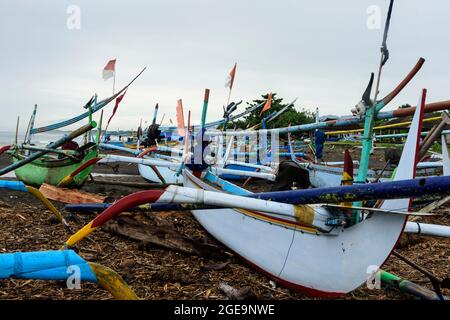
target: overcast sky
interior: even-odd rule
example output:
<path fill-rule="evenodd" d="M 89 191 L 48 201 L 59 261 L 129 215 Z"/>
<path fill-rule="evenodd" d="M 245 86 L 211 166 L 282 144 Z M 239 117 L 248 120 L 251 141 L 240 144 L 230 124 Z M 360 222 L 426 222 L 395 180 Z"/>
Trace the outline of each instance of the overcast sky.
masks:
<path fill-rule="evenodd" d="M 232 99 L 250 101 L 267 92 L 275 92 L 288 101 L 298 97 L 297 108 L 320 108 L 322 114 L 348 115 L 351 109 L 360 99 L 371 72 L 377 70 L 384 23 L 388 0 L 307 1 L 303 0 L 255 1 L 237 0 L 218 1 L 210 0 L 130 0 L 126 1 L 98 0 L 39 0 L 1 0 L 0 5 L 0 40 L 1 130 L 14 130 L 17 115 L 21 116 L 21 131 L 25 129 L 34 104 L 39 104 L 36 125 L 41 126 L 79 114 L 86 101 L 96 92 L 103 99 L 112 93 L 112 80 L 103 81 L 102 69 L 109 59 L 117 58 L 117 88 L 125 84 L 144 66 L 149 67 L 141 78 L 131 87 L 110 127 L 125 129 L 136 128 L 141 118 L 150 119 L 157 101 L 160 105 L 159 120 L 165 112 L 165 125 L 171 117 L 175 122 L 175 107 L 178 99 L 182 97 L 185 109 L 191 109 L 194 122 L 199 123 L 204 88 L 211 88 L 210 104 L 207 121 L 220 119 L 228 93 L 224 85 L 226 77 L 234 63 L 238 64 Z M 384 96 L 407 74 L 422 55 L 427 61 L 419 74 L 411 83 L 386 109 L 392 109 L 404 103 L 416 104 L 421 87 L 429 88 L 428 102 L 450 99 L 450 28 L 448 23 L 450 1 L 396 0 L 388 40 L 391 57 L 383 71 L 380 96 Z M 371 29 L 366 25 L 370 16 L 366 11 L 371 4 L 380 6 L 382 14 L 381 29 Z M 80 29 L 69 29 L 67 7 L 77 5 L 81 11 Z M 112 105 L 105 109 L 107 118 L 111 113 Z"/>

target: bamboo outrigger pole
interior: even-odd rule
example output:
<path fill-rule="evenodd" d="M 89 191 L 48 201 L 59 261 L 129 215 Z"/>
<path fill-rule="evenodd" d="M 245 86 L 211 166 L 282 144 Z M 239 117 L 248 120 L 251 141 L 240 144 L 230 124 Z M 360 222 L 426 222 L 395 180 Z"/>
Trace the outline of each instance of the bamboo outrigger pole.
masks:
<path fill-rule="evenodd" d="M 411 121 L 406 121 L 404 122 L 397 123 L 393 124 L 390 124 L 378 126 L 373 128 L 375 130 L 379 130 L 393 128 L 399 127 L 406 126 L 411 124 Z M 331 131 L 324 133 L 327 135 L 333 135 L 348 134 L 355 133 L 364 132 L 364 128 L 360 129 L 345 130 L 339 131 Z M 428 118 L 423 120 L 423 123 L 436 121 L 442 119 L 442 118 L 443 117 L 439 116 L 438 117 L 434 117 Z"/>

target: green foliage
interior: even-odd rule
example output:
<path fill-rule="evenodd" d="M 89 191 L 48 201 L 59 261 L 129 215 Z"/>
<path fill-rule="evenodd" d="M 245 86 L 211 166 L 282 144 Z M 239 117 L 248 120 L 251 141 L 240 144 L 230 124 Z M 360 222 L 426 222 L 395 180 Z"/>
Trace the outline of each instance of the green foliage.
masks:
<path fill-rule="evenodd" d="M 238 129 L 244 129 L 258 125 L 261 129 L 261 123 L 263 118 L 268 116 L 274 112 L 279 111 L 288 105 L 287 103 L 283 103 L 283 98 L 276 98 L 276 93 L 273 93 L 272 98 L 272 104 L 270 109 L 266 111 L 260 116 L 260 114 L 262 107 L 255 110 L 241 120 L 238 120 L 228 124 L 227 128 L 231 129 L 235 127 Z M 312 112 L 302 109 L 301 111 L 297 111 L 294 106 L 290 106 L 279 116 L 275 119 L 267 123 L 267 129 L 274 128 L 287 127 L 289 124 L 296 125 L 314 122 L 315 116 Z M 268 100 L 268 94 L 262 95 L 262 99 L 253 100 L 251 103 L 247 102 L 247 109 L 248 109 L 264 102 Z"/>
<path fill-rule="evenodd" d="M 436 152 L 442 154 L 442 144 L 440 143 L 440 139 L 437 139 L 439 140 L 435 142 L 430 149 L 432 150 L 430 151 Z M 450 153 L 450 146 L 448 146 L 447 148 L 449 155 Z"/>

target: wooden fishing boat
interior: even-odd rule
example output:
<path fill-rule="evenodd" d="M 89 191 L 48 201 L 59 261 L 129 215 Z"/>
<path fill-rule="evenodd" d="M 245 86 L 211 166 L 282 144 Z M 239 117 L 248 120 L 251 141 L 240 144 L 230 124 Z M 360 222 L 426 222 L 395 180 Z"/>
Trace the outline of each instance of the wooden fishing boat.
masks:
<path fill-rule="evenodd" d="M 338 297 L 355 289 L 366 282 L 373 272 L 381 267 L 390 255 L 404 229 L 410 207 L 410 197 L 422 194 L 431 194 L 431 190 L 420 189 L 420 185 L 426 186 L 433 181 L 439 181 L 440 194 L 448 194 L 450 176 L 415 179 L 419 152 L 419 141 L 425 105 L 426 90 L 422 91 L 418 105 L 414 110 L 414 117 L 393 182 L 365 184 L 370 155 L 373 121 L 382 114 L 380 110 L 392 100 L 412 78 L 424 62 L 422 58 L 407 78 L 390 94 L 381 100 L 377 100 L 378 83 L 374 103 L 370 102 L 370 91 L 364 94 L 362 103 L 366 106 L 360 116 L 346 119 L 342 123 L 355 123 L 364 118 L 366 123 L 361 162 L 358 172 L 358 185 L 336 187 L 334 194 L 331 190 L 314 189 L 252 194 L 248 191 L 220 178 L 204 164 L 187 164 L 183 170 L 184 187 L 171 186 L 164 190 L 141 191 L 120 199 L 66 241 L 66 246 L 71 247 L 113 217 L 138 205 L 148 203 L 160 205 L 171 204 L 190 204 L 189 209 L 204 228 L 218 240 L 254 267 L 283 285 L 303 292 L 311 296 L 326 297 Z M 379 208 L 363 208 L 358 202 L 368 200 L 385 200 Z M 384 39 L 380 69 L 387 59 L 387 49 Z M 205 128 L 206 107 L 204 103 L 200 131 Z M 284 128 L 285 133 L 301 130 L 300 126 Z M 350 206 L 329 204 L 335 202 L 350 202 Z M 306 130 L 322 125 L 314 124 L 301 127 Z M 332 126 L 340 122 L 333 120 Z M 241 131 L 240 136 L 249 134 Z M 274 130 L 281 133 L 283 128 Z M 388 18 L 392 9 L 391 3 Z"/>
<path fill-rule="evenodd" d="M 379 209 L 365 208 L 370 214 L 362 217 L 357 223 L 346 225 L 341 222 L 346 219 L 348 211 L 340 205 L 320 204 L 308 205 L 304 203 L 314 203 L 348 200 L 352 201 L 373 198 L 389 199 L 430 193 L 432 191 L 419 188 L 439 180 L 439 192 L 448 193 L 448 176 L 414 180 L 425 95 L 424 91 L 417 111 L 393 182 L 341 187 L 332 195 L 321 189 L 314 189 L 253 194 L 218 177 L 210 171 L 183 170 L 185 187 L 171 186 L 165 190 L 142 191 L 123 198 L 112 205 L 90 223 L 67 240 L 66 247 L 72 246 L 111 218 L 137 205 L 146 203 L 165 204 L 175 203 L 200 205 L 192 210 L 193 215 L 208 232 L 254 267 L 285 286 L 301 291 L 311 296 L 326 297 L 338 297 L 357 288 L 367 280 L 370 275 L 369 268 L 381 267 L 389 256 L 405 227 L 410 198 L 386 200 Z M 417 189 L 411 188 L 412 184 L 416 185 Z M 363 208 L 353 207 L 358 210 Z"/>
<path fill-rule="evenodd" d="M 131 157 L 108 155 L 99 160 L 98 163 L 118 162 L 133 163 L 138 164 L 139 174 L 146 180 L 150 182 L 158 183 L 179 184 L 183 182 L 183 176 L 177 172 L 181 162 L 183 150 L 179 149 L 158 146 L 152 151 L 169 152 L 175 156 L 162 155 L 154 152 L 148 157 L 145 150 L 141 152 L 133 149 L 107 144 L 100 144 L 100 147 L 112 150 L 117 150 L 127 152 L 139 157 L 139 155 L 144 153 L 141 158 L 146 161 L 134 159 Z M 224 178 L 228 180 L 236 180 L 251 177 L 274 180 L 275 176 L 275 169 L 269 166 L 257 165 L 234 161 L 224 159 L 225 163 L 217 167 L 216 171 Z M 170 161 L 173 164 L 167 164 L 160 160 Z M 245 171 L 247 175 L 241 173 Z M 258 170 L 263 172 L 259 174 Z"/>
<path fill-rule="evenodd" d="M 336 186 L 340 185 L 340 181 L 344 168 L 339 166 L 331 166 L 325 163 L 321 164 L 300 162 L 293 158 L 292 160 L 297 162 L 301 166 L 309 171 L 311 184 L 315 187 L 323 187 Z M 443 138 L 445 133 L 443 130 L 446 124 L 450 123 L 450 119 L 444 111 L 441 117 L 435 117 L 431 119 L 436 120 L 442 119 L 441 123 L 435 126 L 430 132 L 426 134 L 424 139 L 421 144 L 421 149 L 420 158 L 426 155 L 428 149 L 432 144 L 442 134 Z M 425 177 L 426 176 L 433 176 L 445 173 L 445 161 L 424 161 L 417 164 L 417 176 Z M 374 168 L 366 170 L 366 178 L 369 182 L 380 181 L 388 181 L 396 170 L 389 167 L 387 169 L 387 165 L 383 168 L 376 169 Z M 443 151 L 447 151 L 444 137 L 442 140 Z M 354 169 L 355 175 L 358 171 L 358 169 Z M 289 144 L 291 144 L 290 136 L 289 138 Z M 443 155 L 444 160 L 447 158 Z M 425 134 L 421 133 L 422 137 Z"/>
<path fill-rule="evenodd" d="M 312 296 L 333 298 L 340 296 L 355 289 L 367 280 L 367 268 L 372 265 L 382 266 L 400 235 L 406 218 L 400 216 L 378 215 L 362 223 L 347 229 L 337 228 L 329 233 L 320 233 L 318 229 L 292 219 L 285 219 L 259 211 L 236 209 L 214 209 L 212 210 L 194 210 L 192 213 L 199 222 L 212 236 L 235 252 L 247 262 L 284 286 Z M 247 191 L 227 183 L 213 175 L 206 176 L 207 183 L 185 170 L 185 187 L 214 191 L 227 191 L 234 194 L 248 195 Z M 325 220 L 336 216 L 328 208 L 316 205 L 307 207 L 301 213 L 312 212 L 324 218 L 320 226 L 314 217 L 315 225 L 326 230 Z M 217 182 L 225 187 L 218 187 Z"/>
<path fill-rule="evenodd" d="M 44 169 L 48 166 L 45 160 L 48 159 L 48 153 L 54 153 L 61 157 L 59 163 L 65 159 L 69 159 L 73 161 L 80 159 L 76 157 L 74 152 L 70 152 L 67 150 L 62 150 L 58 148 L 75 138 L 91 130 L 96 127 L 96 123 L 92 120 L 89 124 L 85 125 L 52 143 L 43 148 L 32 146 L 28 146 L 22 145 L 21 147 L 15 146 L 8 146 L 8 153 L 10 153 L 13 159 L 13 163 L 5 167 L 0 169 L 0 176 L 15 170 L 19 172 L 15 175 L 27 183 L 38 187 L 41 183 L 38 175 L 48 175 L 42 177 L 44 181 L 48 176 L 50 179 L 49 170 Z M 87 144 L 84 148 L 78 150 L 78 155 L 82 155 L 85 151 L 89 154 L 89 149 L 95 146 L 95 154 L 96 152 L 96 144 L 91 145 Z M 69 163 L 63 162 L 63 166 L 58 167 L 59 169 L 51 172 L 55 177 L 57 172 L 61 171 L 61 175 L 63 175 L 61 168 L 73 169 L 73 167 L 69 167 Z M 30 150 L 34 151 L 27 155 L 23 154 L 24 150 Z M 41 164 L 43 166 L 37 166 Z"/>
<path fill-rule="evenodd" d="M 83 164 L 96 157 L 97 155 L 97 150 L 96 146 L 94 146 L 88 150 L 87 150 L 80 160 L 76 160 L 72 157 L 67 157 L 59 158 L 51 156 L 45 156 L 38 159 L 15 170 L 16 177 L 26 184 L 38 187 L 44 183 L 56 185 L 65 177 L 74 171 Z M 76 176 L 72 183 L 67 186 L 71 187 L 81 187 L 88 177 L 92 170 L 92 166 L 86 168 Z M 12 153 L 12 159 L 13 163 L 23 160 L 26 156 L 19 152 Z"/>
<path fill-rule="evenodd" d="M 64 121 L 38 128 L 33 128 L 36 115 L 36 105 L 35 107 L 25 137 L 25 143 L 20 145 L 16 145 L 8 151 L 11 155 L 13 164 L 0 170 L 1 174 L 14 170 L 17 178 L 26 184 L 38 187 L 44 183 L 54 185 L 58 185 L 65 177 L 98 156 L 98 144 L 100 140 L 102 115 L 100 118 L 100 127 L 97 133 L 97 142 L 88 142 L 84 145 L 78 148 L 78 145 L 71 146 L 70 150 L 57 149 L 65 143 L 69 142 L 83 133 L 87 133 L 86 141 L 92 140 L 92 134 L 91 130 L 97 125 L 92 119 L 92 114 L 102 109 L 116 98 L 116 107 L 121 100 L 119 98 L 143 72 L 145 67 L 138 75 L 117 93 L 108 98 L 97 103 L 97 95 L 93 96 L 88 103 L 84 106 L 88 111 L 80 115 Z M 85 131 L 74 131 L 77 135 L 72 134 L 59 139 L 57 144 L 52 143 L 43 148 L 32 145 L 30 142 L 32 134 L 45 132 L 61 128 L 77 122 L 89 117 L 89 128 L 84 126 Z M 66 185 L 70 187 L 81 187 L 88 177 L 92 170 L 92 166 L 88 166 L 78 172 L 77 176 L 72 181 Z M 30 155 L 30 152 L 36 151 Z"/>
<path fill-rule="evenodd" d="M 329 297 L 336 297 L 355 289 L 367 280 L 367 269 L 374 264 L 378 268 L 383 265 L 399 238 L 406 222 L 406 217 L 401 215 L 377 214 L 359 223 L 347 228 L 336 228 L 328 233 L 321 233 L 316 229 L 294 220 L 281 219 L 263 212 L 234 209 L 225 209 L 221 210 L 194 210 L 193 214 L 206 230 L 248 262 L 285 286 L 302 291 L 312 296 Z M 421 129 L 422 110 L 415 115 L 415 128 L 411 128 L 395 180 L 411 179 L 415 177 L 415 166 L 417 162 L 418 142 Z M 247 191 L 208 173 L 203 180 L 186 171 L 184 185 L 191 188 L 212 191 L 222 191 L 238 195 L 249 195 Z M 308 212 L 314 212 L 313 225 L 322 229 L 327 229 L 326 219 L 332 219 L 337 214 L 325 206 L 317 205 L 302 209 L 299 213 L 304 215 Z M 382 209 L 396 210 L 409 207 L 409 199 L 384 201 Z M 424 107 L 424 93 L 421 100 Z M 319 217 L 323 218 L 321 225 Z"/>

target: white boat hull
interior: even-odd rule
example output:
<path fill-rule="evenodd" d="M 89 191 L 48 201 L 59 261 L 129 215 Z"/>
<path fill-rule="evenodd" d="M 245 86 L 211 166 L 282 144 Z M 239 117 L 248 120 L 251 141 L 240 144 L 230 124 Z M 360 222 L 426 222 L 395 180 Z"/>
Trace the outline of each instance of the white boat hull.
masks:
<path fill-rule="evenodd" d="M 357 288 L 369 278 L 374 267 L 379 268 L 386 260 L 401 234 L 406 220 L 404 216 L 380 213 L 376 214 L 360 223 L 346 229 L 342 228 L 337 229 L 330 235 L 305 231 L 301 226 L 290 226 L 269 218 L 256 217 L 250 212 L 234 209 L 215 209 L 213 210 L 194 210 L 193 214 L 202 226 L 213 236 L 252 265 L 283 285 L 287 287 L 301 291 L 311 296 L 326 297 L 330 298 L 340 296 Z M 185 172 L 184 186 L 192 188 L 201 188 L 207 190 L 216 190 L 209 185 L 194 176 L 189 172 Z M 317 204 L 313 209 L 329 217 L 329 210 Z"/>

